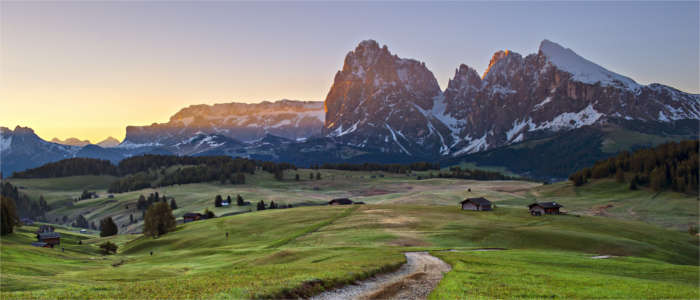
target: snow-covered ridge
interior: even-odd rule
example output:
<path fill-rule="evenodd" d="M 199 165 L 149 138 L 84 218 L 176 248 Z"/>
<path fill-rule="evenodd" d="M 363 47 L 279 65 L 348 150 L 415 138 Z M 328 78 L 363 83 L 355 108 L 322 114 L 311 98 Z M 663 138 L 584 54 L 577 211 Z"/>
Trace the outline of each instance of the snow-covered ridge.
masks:
<path fill-rule="evenodd" d="M 641 86 L 630 78 L 610 71 L 580 56 L 570 49 L 545 39 L 541 42 L 539 51 L 546 56 L 549 62 L 561 70 L 572 74 L 573 80 L 589 84 L 595 84 L 599 82 L 601 85 L 619 87 L 631 90 L 636 90 Z"/>

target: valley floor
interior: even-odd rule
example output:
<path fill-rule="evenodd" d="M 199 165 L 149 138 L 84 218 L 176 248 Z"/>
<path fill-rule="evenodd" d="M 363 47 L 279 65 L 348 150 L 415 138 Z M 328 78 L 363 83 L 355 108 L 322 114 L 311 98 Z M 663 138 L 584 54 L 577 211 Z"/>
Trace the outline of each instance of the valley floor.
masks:
<path fill-rule="evenodd" d="M 134 233 L 100 238 L 91 231 L 84 235 L 71 227 L 58 227 L 63 239 L 60 247 L 49 249 L 29 246 L 35 239 L 36 226 L 22 226 L 14 233 L 0 238 L 0 295 L 2 299 L 111 298 L 139 299 L 150 298 L 292 298 L 313 296 L 369 278 L 376 274 L 400 271 L 408 252 L 427 252 L 449 264 L 451 268 L 428 296 L 432 299 L 477 298 L 700 298 L 698 238 L 673 226 L 661 227 L 639 217 L 656 214 L 669 225 L 682 220 L 674 211 L 656 210 L 649 204 L 645 213 L 631 200 L 652 197 L 687 207 L 697 204 L 675 194 L 629 194 L 612 183 L 600 182 L 577 190 L 564 183 L 546 186 L 528 182 L 475 181 L 443 179 L 418 180 L 404 175 L 333 171 L 322 170 L 324 180 L 278 181 L 259 173 L 245 185 L 194 184 L 161 188 L 159 192 L 174 196 L 181 208 L 173 212 L 179 217 L 185 212 L 212 209 L 219 215 L 248 208 L 212 208 L 215 194 L 242 194 L 247 201 L 272 200 L 281 204 L 321 203 L 335 197 L 348 196 L 368 204 L 345 206 L 313 206 L 257 211 L 179 225 L 175 231 L 155 239 Z M 50 211 L 51 217 L 84 215 L 91 221 L 110 215 L 118 216 L 117 223 L 122 225 L 127 205 L 132 206 L 139 194 L 147 194 L 151 189 L 88 200 Z M 87 185 L 105 195 L 103 178 L 80 177 L 71 179 L 19 180 L 13 181 L 31 195 L 43 194 L 52 205 L 60 203 Z M 559 199 L 572 214 L 567 215 L 532 217 L 524 206 L 535 199 Z M 456 203 L 465 197 L 486 196 L 497 204 L 492 212 L 462 211 Z M 636 207 L 637 216 L 591 214 L 589 207 L 612 201 L 616 207 Z M 99 255 L 97 244 L 111 240 L 120 247 L 117 255 Z M 389 287 L 371 292 L 369 298 L 390 295 Z M 140 224 L 131 224 L 124 228 L 138 231 Z M 499 251 L 472 251 L 484 248 L 507 249 Z"/>

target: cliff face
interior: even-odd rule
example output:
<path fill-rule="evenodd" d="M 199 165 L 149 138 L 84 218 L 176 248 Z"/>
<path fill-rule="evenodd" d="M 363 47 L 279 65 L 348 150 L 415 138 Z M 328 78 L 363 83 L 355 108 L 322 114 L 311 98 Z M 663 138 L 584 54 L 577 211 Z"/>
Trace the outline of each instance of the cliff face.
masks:
<path fill-rule="evenodd" d="M 242 141 L 248 141 L 263 138 L 267 133 L 291 139 L 298 139 L 320 134 L 324 117 L 322 102 L 305 101 L 281 100 L 274 102 L 264 102 L 252 104 L 240 103 L 230 103 L 210 105 L 194 105 L 181 110 L 170 118 L 169 122 L 160 124 L 155 123 L 148 126 L 128 126 L 125 143 L 137 145 L 142 144 L 167 145 L 181 142 L 197 134 L 215 134 Z"/>
<path fill-rule="evenodd" d="M 397 57 L 373 41 L 365 41 L 346 56 L 343 69 L 336 74 L 335 80 L 326 99 L 326 120 L 324 133 L 346 144 L 414 155 L 456 155 L 471 153 L 522 141 L 534 136 L 591 125 L 596 126 L 619 120 L 635 120 L 666 123 L 679 120 L 700 119 L 700 98 L 660 84 L 640 85 L 630 78 L 612 72 L 555 43 L 546 40 L 541 43 L 538 53 L 524 57 L 512 51 L 499 51 L 494 54 L 483 76 L 479 76 L 475 70 L 465 65 L 460 65 L 444 92 L 440 91 L 432 74 L 424 65 L 416 61 Z"/>

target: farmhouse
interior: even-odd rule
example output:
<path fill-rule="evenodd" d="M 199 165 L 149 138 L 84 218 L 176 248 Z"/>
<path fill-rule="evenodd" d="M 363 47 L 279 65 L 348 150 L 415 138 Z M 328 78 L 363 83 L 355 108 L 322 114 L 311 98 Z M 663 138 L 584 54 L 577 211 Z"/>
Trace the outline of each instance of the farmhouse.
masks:
<path fill-rule="evenodd" d="M 204 219 L 203 215 L 199 213 L 185 213 L 183 216 L 183 222 L 186 223 L 195 221 L 199 220 Z"/>
<path fill-rule="evenodd" d="M 482 197 L 478 197 L 480 198 L 468 198 L 460 202 L 462 210 L 485 211 L 493 210 L 492 209 L 492 203 L 488 200 Z"/>
<path fill-rule="evenodd" d="M 539 216 L 545 214 L 560 214 L 560 213 L 559 209 L 563 206 L 555 202 L 540 202 L 538 203 L 534 203 L 529 205 L 529 210 L 531 215 L 535 216 Z"/>
<path fill-rule="evenodd" d="M 48 246 L 53 248 L 54 245 L 56 245 L 60 244 L 60 234 L 55 232 L 42 232 L 37 235 L 38 242 L 42 242 L 48 244 Z"/>
<path fill-rule="evenodd" d="M 353 204 L 353 201 L 347 198 L 338 198 L 332 200 L 327 204 L 332 205 L 349 205 Z"/>

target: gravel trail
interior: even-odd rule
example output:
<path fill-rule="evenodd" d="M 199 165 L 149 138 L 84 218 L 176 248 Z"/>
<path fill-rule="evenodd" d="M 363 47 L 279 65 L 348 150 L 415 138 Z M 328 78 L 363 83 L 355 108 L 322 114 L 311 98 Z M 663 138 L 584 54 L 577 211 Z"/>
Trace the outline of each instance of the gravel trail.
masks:
<path fill-rule="evenodd" d="M 346 299 L 426 299 L 429 294 L 437 285 L 442 278 L 443 274 L 451 270 L 451 266 L 438 258 L 431 255 L 427 252 L 407 252 L 405 254 L 407 261 L 400 269 L 394 272 L 379 275 L 345 287 L 325 292 L 311 298 L 315 300 Z"/>

